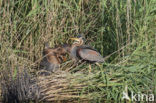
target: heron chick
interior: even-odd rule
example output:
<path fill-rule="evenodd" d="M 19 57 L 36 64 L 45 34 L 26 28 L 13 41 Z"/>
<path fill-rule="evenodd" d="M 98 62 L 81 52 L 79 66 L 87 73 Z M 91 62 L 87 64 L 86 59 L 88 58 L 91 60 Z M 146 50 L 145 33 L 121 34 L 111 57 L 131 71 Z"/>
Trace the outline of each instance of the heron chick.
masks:
<path fill-rule="evenodd" d="M 65 59 L 66 52 L 67 53 L 65 48 L 63 47 L 65 46 L 59 46 L 55 48 L 50 48 L 48 44 L 46 42 L 43 52 L 43 58 L 40 63 L 40 69 L 46 70 L 51 72 L 55 72 L 60 66 L 60 64 L 65 61 L 66 61 L 66 57 Z"/>

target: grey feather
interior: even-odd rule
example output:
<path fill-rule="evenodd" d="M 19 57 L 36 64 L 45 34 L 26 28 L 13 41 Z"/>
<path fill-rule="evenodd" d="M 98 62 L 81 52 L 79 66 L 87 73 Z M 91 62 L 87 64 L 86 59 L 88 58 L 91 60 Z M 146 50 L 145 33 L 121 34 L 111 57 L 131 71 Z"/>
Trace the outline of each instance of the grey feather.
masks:
<path fill-rule="evenodd" d="M 94 50 L 90 49 L 86 48 L 88 49 L 83 49 L 85 48 L 81 49 L 78 51 L 79 56 L 83 59 L 86 60 L 93 62 L 104 62 L 104 59 L 101 55 L 101 54 Z M 90 52 L 94 52 L 96 54 L 89 54 Z"/>

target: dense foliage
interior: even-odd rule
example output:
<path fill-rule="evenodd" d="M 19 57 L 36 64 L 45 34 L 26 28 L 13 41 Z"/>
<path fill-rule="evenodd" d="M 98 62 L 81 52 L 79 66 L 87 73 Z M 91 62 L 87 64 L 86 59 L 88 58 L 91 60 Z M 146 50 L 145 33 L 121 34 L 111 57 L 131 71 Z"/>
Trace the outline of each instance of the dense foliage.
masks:
<path fill-rule="evenodd" d="M 127 88 L 127 92 L 131 93 L 132 90 L 134 93 L 156 94 L 156 27 L 156 0 L 1 0 L 0 5 L 0 70 L 9 69 L 16 75 L 19 66 L 27 67 L 31 70 L 33 66 L 37 66 L 42 57 L 43 44 L 48 41 L 52 47 L 66 43 L 72 43 L 69 39 L 69 37 L 73 37 L 79 34 L 83 34 L 86 39 L 85 43 L 95 48 L 106 58 L 106 62 L 100 67 L 93 65 L 92 83 L 91 81 L 86 88 L 86 85 L 83 90 L 87 90 L 93 100 L 97 102 L 110 101 L 122 102 L 123 91 Z M 83 64 L 70 71 L 88 71 L 88 64 Z M 89 75 L 83 74 L 84 77 Z M 74 76 L 75 72 L 72 72 Z"/>

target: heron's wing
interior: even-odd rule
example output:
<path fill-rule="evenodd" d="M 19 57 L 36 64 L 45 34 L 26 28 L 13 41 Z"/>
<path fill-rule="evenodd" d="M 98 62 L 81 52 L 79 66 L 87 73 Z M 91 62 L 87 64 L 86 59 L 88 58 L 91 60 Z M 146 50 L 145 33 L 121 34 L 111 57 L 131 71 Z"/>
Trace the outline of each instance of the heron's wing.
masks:
<path fill-rule="evenodd" d="M 84 49 L 88 49 L 93 50 L 97 52 L 98 52 L 98 51 L 90 46 L 86 45 L 83 45 L 78 48 Z"/>
<path fill-rule="evenodd" d="M 79 48 L 78 53 L 78 54 L 80 57 L 81 58 L 85 60 L 87 60 L 93 62 L 104 62 L 104 60 L 100 53 L 92 49 L 88 48 Z"/>

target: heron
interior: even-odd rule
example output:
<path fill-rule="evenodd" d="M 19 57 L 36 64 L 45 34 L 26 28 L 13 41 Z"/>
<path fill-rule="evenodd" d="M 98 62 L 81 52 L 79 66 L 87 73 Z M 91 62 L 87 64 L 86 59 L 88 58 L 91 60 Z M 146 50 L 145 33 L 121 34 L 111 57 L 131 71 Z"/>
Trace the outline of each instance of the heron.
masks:
<path fill-rule="evenodd" d="M 63 47 L 67 45 L 65 45 L 56 47 L 57 48 L 50 48 L 48 43 L 45 43 L 45 46 L 43 52 L 43 58 L 40 63 L 40 69 L 43 69 L 51 72 L 55 72 L 60 66 L 61 63 L 65 61 L 66 61 L 66 56 L 65 58 L 66 53 L 66 49 Z"/>
<path fill-rule="evenodd" d="M 94 63 L 98 65 L 99 66 L 101 66 L 97 63 L 101 63 L 104 62 L 104 59 L 100 53 L 95 49 L 87 45 L 84 45 L 84 41 L 82 36 L 81 36 L 77 38 L 71 38 L 69 39 L 76 41 L 71 45 L 70 49 L 68 46 L 68 52 L 71 58 L 75 61 L 81 60 L 86 61 L 89 63 L 89 72 L 91 72 L 91 63 Z"/>

